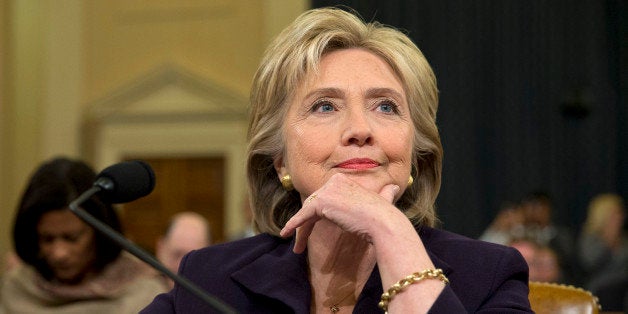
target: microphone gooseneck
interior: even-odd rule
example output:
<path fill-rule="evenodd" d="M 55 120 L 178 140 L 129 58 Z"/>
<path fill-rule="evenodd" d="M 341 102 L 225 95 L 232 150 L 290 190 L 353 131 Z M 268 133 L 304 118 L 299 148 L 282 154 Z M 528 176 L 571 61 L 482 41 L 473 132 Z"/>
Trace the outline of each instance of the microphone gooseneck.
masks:
<path fill-rule="evenodd" d="M 124 249 L 160 272 L 166 275 L 185 289 L 198 297 L 220 313 L 236 313 L 233 309 L 216 298 L 209 295 L 188 279 L 172 272 L 158 261 L 155 257 L 127 239 L 122 235 L 81 208 L 80 205 L 94 195 L 100 192 L 103 199 L 111 203 L 120 203 L 129 202 L 151 193 L 155 185 L 155 177 L 152 168 L 145 162 L 136 160 L 115 164 L 103 170 L 98 176 L 92 187 L 83 193 L 69 205 L 70 210 L 80 218 Z"/>

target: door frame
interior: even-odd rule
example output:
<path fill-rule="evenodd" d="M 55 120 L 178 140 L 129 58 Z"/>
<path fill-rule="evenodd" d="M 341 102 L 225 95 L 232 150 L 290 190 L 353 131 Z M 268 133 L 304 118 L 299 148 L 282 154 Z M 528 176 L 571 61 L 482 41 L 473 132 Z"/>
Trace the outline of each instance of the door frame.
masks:
<path fill-rule="evenodd" d="M 247 191 L 245 167 L 246 162 L 247 98 L 204 78 L 196 76 L 191 72 L 177 66 L 168 65 L 150 71 L 147 75 L 125 85 L 87 106 L 88 110 L 83 121 L 82 150 L 97 169 L 102 169 L 110 165 L 121 161 L 128 156 L 165 157 L 169 158 L 184 157 L 202 157 L 225 156 L 225 216 L 224 229 L 228 237 L 234 236 L 245 230 L 248 224 L 243 214 L 244 202 Z"/>

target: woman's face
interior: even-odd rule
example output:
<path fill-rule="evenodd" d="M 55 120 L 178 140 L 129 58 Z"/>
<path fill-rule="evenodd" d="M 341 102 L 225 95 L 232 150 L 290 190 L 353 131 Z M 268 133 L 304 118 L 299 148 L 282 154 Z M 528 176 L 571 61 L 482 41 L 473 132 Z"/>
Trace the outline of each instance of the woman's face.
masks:
<path fill-rule="evenodd" d="M 384 185 L 392 183 L 399 185 L 402 191 L 406 188 L 410 172 L 414 129 L 403 85 L 386 62 L 374 54 L 362 49 L 345 49 L 329 53 L 321 59 L 318 76 L 312 75 L 298 87 L 291 101 L 283 127 L 286 147 L 284 159 L 275 161 L 275 166 L 280 177 L 290 173 L 295 188 L 304 198 L 319 188 L 335 173 L 344 173 L 366 188 L 378 192 Z"/>
<path fill-rule="evenodd" d="M 39 242 L 40 254 L 44 259 L 53 273 L 54 278 L 58 281 L 70 284 L 75 284 L 81 282 L 92 270 L 96 256 L 95 239 L 94 230 L 67 209 L 55 210 L 43 214 L 37 225 L 37 230 Z"/>

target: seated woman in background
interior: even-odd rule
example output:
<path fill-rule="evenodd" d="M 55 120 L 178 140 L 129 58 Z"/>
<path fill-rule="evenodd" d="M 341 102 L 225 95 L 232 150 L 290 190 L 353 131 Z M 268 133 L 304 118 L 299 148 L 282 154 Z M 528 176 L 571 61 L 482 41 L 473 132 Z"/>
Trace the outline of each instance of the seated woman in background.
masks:
<path fill-rule="evenodd" d="M 590 201 L 586 220 L 578 242 L 579 261 L 586 275 L 585 287 L 595 293 L 600 294 L 602 290 L 609 290 L 607 287 L 614 287 L 610 290 L 618 291 L 620 286 L 627 292 L 628 282 L 628 240 L 624 231 L 625 209 L 623 199 L 619 195 L 607 193 L 597 195 Z M 603 309 L 608 310 L 609 306 L 602 302 Z M 617 303 L 623 303 L 623 294 Z M 624 310 L 623 307 L 616 310 Z M 604 296 L 600 295 L 601 300 Z"/>
<path fill-rule="evenodd" d="M 165 285 L 152 269 L 130 255 L 122 254 L 119 247 L 74 215 L 68 208 L 70 202 L 91 187 L 96 177 L 95 172 L 83 162 L 62 158 L 56 158 L 41 165 L 31 178 L 20 202 L 13 230 L 15 250 L 23 264 L 10 271 L 4 279 L 1 293 L 0 312 L 15 313 L 135 313 L 151 301 L 157 294 L 166 290 Z M 83 204 L 82 208 L 117 231 L 121 230 L 119 220 L 112 206 L 93 196 Z"/>
<path fill-rule="evenodd" d="M 442 148 L 436 122 L 438 95 L 434 74 L 422 53 L 405 34 L 377 23 L 365 23 L 354 15 L 340 9 L 329 8 L 307 11 L 282 32 L 269 47 L 254 78 L 251 96 L 247 174 L 255 225 L 260 235 L 195 251 L 183 258 L 179 272 L 242 313 L 393 313 L 464 313 L 468 312 L 529 313 L 527 266 L 520 254 L 513 248 L 471 239 L 435 228 L 434 202 L 439 191 L 441 178 Z M 211 308 L 176 284 L 172 292 L 158 296 L 144 313 L 209 313 Z"/>

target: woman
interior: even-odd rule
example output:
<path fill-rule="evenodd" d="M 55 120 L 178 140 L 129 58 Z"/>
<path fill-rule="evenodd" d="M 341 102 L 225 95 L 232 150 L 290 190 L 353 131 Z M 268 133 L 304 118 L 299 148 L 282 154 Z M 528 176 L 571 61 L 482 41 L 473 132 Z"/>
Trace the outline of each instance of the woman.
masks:
<path fill-rule="evenodd" d="M 625 212 L 623 199 L 617 194 L 606 193 L 597 195 L 590 201 L 586 220 L 578 242 L 579 259 L 587 278 L 584 286 L 594 291 L 621 277 L 628 277 L 628 242 L 623 231 Z"/>
<path fill-rule="evenodd" d="M 435 121 L 438 96 L 433 72 L 417 47 L 402 33 L 375 23 L 367 24 L 348 12 L 329 8 L 307 11 L 281 33 L 269 47 L 256 74 L 252 89 L 247 172 L 255 223 L 262 235 L 190 253 L 181 263 L 180 272 L 242 313 L 381 313 L 383 308 L 391 313 L 445 312 L 456 313 L 467 311 L 530 312 L 527 296 L 527 265 L 514 249 L 469 239 L 432 228 L 436 220 L 433 207 L 440 185 L 442 149 Z M 171 293 L 158 296 L 145 312 L 198 313 L 210 309 L 176 285 Z M 390 288 L 399 282 L 404 288 Z"/>
<path fill-rule="evenodd" d="M 146 265 L 126 254 L 122 254 L 119 247 L 74 215 L 68 208 L 70 202 L 92 186 L 96 176 L 93 170 L 83 162 L 62 158 L 56 158 L 41 165 L 31 178 L 20 202 L 13 230 L 15 251 L 24 264 L 9 272 L 2 287 L 0 312 L 13 313 L 136 313 L 158 294 L 166 290 L 163 281 Z M 120 232 L 120 224 L 117 216 L 110 204 L 104 203 L 95 196 L 83 203 L 83 209 L 115 230 Z"/>

